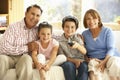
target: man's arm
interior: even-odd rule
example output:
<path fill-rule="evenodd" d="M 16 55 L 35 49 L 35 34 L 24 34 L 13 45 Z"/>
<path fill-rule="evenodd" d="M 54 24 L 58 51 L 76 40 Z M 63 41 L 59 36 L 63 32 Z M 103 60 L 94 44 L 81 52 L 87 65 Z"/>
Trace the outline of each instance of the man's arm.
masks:
<path fill-rule="evenodd" d="M 20 36 L 16 36 L 16 29 L 15 31 L 14 27 L 10 26 L 8 28 L 3 35 L 3 36 L 0 43 L 0 53 L 1 53 L 9 55 L 19 55 L 25 53 L 29 52 L 28 51 L 28 49 L 27 45 L 22 45 L 20 46 L 14 43 L 17 38 L 18 37 Z M 16 27 L 17 27 L 17 26 L 16 25 Z"/>

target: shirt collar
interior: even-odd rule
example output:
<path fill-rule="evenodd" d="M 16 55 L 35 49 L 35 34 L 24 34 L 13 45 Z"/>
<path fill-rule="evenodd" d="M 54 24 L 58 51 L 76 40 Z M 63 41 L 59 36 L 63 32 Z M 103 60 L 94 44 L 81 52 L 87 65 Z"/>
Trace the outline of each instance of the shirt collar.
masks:
<path fill-rule="evenodd" d="M 66 41 L 67 41 L 69 40 L 65 37 L 64 32 L 61 37 L 61 40 Z M 74 39 L 75 35 L 75 34 L 71 36 L 71 39 Z"/>

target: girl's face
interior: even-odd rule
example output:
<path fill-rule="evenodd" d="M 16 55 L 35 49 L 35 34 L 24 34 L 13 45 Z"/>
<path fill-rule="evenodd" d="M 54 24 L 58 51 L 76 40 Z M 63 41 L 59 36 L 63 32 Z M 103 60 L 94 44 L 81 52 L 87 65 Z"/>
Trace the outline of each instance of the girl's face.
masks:
<path fill-rule="evenodd" d="M 38 36 L 40 37 L 40 41 L 43 43 L 48 43 L 51 39 L 51 29 L 49 28 L 42 28 L 39 32 Z"/>
<path fill-rule="evenodd" d="M 67 38 L 74 34 L 76 30 L 76 27 L 75 22 L 71 21 L 66 21 L 64 25 L 64 28 L 63 28 L 65 35 Z"/>
<path fill-rule="evenodd" d="M 86 21 L 88 28 L 92 29 L 98 27 L 99 19 L 98 18 L 94 18 L 91 14 L 88 14 L 86 18 Z"/>

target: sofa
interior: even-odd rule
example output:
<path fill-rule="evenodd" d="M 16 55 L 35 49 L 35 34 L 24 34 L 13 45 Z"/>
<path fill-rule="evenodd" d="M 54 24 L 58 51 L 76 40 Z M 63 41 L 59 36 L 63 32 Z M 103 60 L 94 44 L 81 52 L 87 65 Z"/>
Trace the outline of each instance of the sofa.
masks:
<path fill-rule="evenodd" d="M 59 66 L 52 66 L 48 72 L 46 73 L 47 79 L 48 80 L 65 80 L 63 71 L 61 67 Z M 16 78 L 16 74 L 15 69 L 9 69 L 6 74 L 6 78 L 5 76 L 4 80 L 18 80 Z M 120 45 L 119 45 L 120 43 L 119 39 L 120 41 L 120 31 L 113 31 L 115 38 L 116 42 L 116 46 L 120 52 Z M 33 71 L 33 79 L 31 80 L 40 80 L 39 71 L 35 69 Z M 54 30 L 53 32 L 53 36 L 54 38 L 58 38 L 63 32 L 62 30 Z M 106 79 L 103 80 L 109 80 L 107 76 Z M 78 31 L 76 32 L 81 33 L 81 31 Z"/>

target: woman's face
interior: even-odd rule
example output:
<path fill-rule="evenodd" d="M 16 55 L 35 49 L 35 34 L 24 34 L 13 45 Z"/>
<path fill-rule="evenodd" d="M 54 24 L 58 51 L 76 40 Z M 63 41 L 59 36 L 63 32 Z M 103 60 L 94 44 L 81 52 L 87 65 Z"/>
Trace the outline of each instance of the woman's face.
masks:
<path fill-rule="evenodd" d="M 51 29 L 49 28 L 42 28 L 39 32 L 38 36 L 40 37 L 40 41 L 42 41 L 42 43 L 48 43 L 51 39 L 51 34 L 52 36 Z"/>
<path fill-rule="evenodd" d="M 86 18 L 87 27 L 91 29 L 98 27 L 99 27 L 98 24 L 99 23 L 99 19 L 98 18 L 94 18 L 91 14 L 88 14 Z"/>
<path fill-rule="evenodd" d="M 74 34 L 76 31 L 76 27 L 75 22 L 71 21 L 66 21 L 64 25 L 64 28 L 63 28 L 65 35 L 67 38 Z"/>

